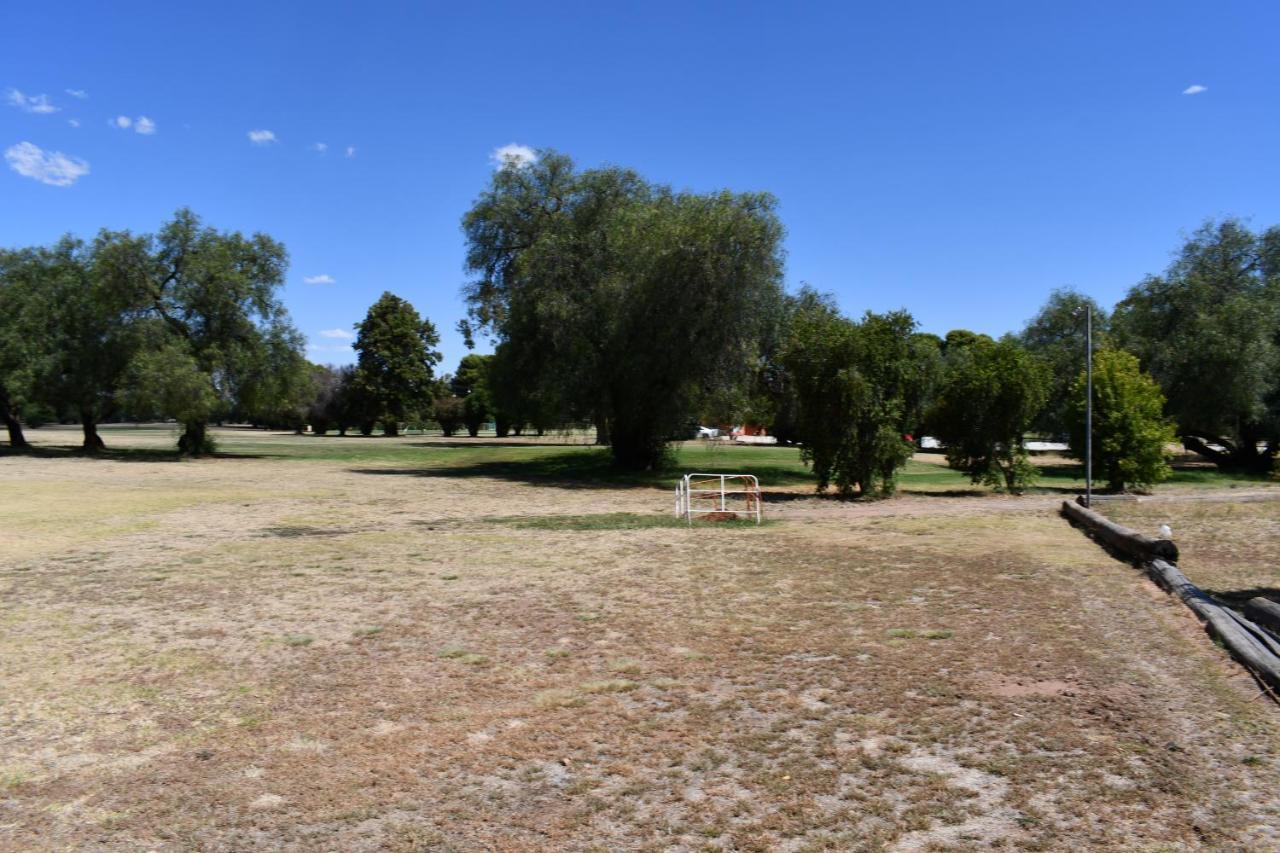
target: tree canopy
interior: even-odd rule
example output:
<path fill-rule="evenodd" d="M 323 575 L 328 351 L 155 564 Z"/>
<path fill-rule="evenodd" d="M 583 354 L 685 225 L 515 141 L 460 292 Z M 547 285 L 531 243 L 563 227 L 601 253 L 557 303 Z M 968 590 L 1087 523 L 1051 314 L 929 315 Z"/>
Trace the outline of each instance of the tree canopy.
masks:
<path fill-rule="evenodd" d="M 435 391 L 434 370 L 440 359 L 438 350 L 439 337 L 434 325 L 423 317 L 406 301 L 387 291 L 370 307 L 363 321 L 357 324 L 354 347 L 358 354 L 355 384 L 364 404 L 369 407 L 368 420 L 382 422 L 386 435 L 397 435 L 401 423 L 429 416 Z"/>
<path fill-rule="evenodd" d="M 1048 365 L 1050 386 L 1045 406 L 1032 424 L 1032 430 L 1057 437 L 1068 435 L 1071 427 L 1069 412 L 1073 398 L 1072 388 L 1075 376 L 1084 367 L 1086 355 L 1086 309 L 1092 309 L 1093 349 L 1097 351 L 1109 345 L 1110 315 L 1095 300 L 1072 289 L 1059 289 L 1053 291 L 1044 306 L 1027 324 L 1018 337 L 1020 344 Z"/>
<path fill-rule="evenodd" d="M 1129 291 L 1114 313 L 1116 343 L 1138 356 L 1144 369 L 1161 384 L 1185 446 L 1225 466 L 1257 471 L 1268 471 L 1280 447 L 1280 227 L 1255 234 L 1237 219 L 1207 223 L 1191 236 L 1163 275 L 1151 276 Z"/>
<path fill-rule="evenodd" d="M 1048 398 L 1049 368 L 1012 340 L 993 341 L 987 336 L 957 337 L 946 353 L 948 362 L 942 388 L 928 419 L 932 434 L 944 444 L 949 465 L 969 475 L 972 481 L 1020 493 L 1034 481 L 1035 470 L 1029 462 L 1024 446 L 1025 434 Z"/>
<path fill-rule="evenodd" d="M 914 406 L 921 398 L 921 353 L 913 339 L 915 321 L 904 311 L 880 315 L 868 312 L 859 323 L 841 316 L 830 298 L 807 293 L 796 311 L 782 359 L 797 400 L 797 432 L 802 442 L 802 457 L 813 466 L 821 492 L 833 483 L 842 496 L 886 496 L 895 490 L 897 473 L 914 450 L 906 434 L 920 418 Z"/>
<path fill-rule="evenodd" d="M 1176 438 L 1174 423 L 1163 414 L 1165 400 L 1158 384 L 1140 369 L 1137 358 L 1123 351 L 1104 349 L 1094 356 L 1092 440 L 1093 468 L 1115 492 L 1131 486 L 1145 488 L 1167 479 L 1171 473 L 1166 446 Z M 1086 373 L 1082 370 L 1072 382 L 1067 418 L 1070 429 L 1070 454 L 1081 461 L 1086 458 L 1086 425 L 1087 391 Z"/>
<path fill-rule="evenodd" d="M 645 181 L 632 171 L 613 167 L 576 172 L 568 157 L 545 150 L 534 163 L 522 166 L 511 163 L 496 171 L 491 184 L 464 218 L 469 268 L 475 276 L 466 293 L 475 328 L 489 330 L 505 348 L 503 358 L 564 418 L 583 417 L 595 421 L 599 435 L 610 442 L 615 463 L 628 468 L 650 468 L 662 462 L 667 439 L 682 428 L 709 394 L 734 383 L 748 383 L 756 367 L 766 326 L 776 321 L 781 299 L 781 229 L 771 195 L 747 193 L 680 193 Z"/>

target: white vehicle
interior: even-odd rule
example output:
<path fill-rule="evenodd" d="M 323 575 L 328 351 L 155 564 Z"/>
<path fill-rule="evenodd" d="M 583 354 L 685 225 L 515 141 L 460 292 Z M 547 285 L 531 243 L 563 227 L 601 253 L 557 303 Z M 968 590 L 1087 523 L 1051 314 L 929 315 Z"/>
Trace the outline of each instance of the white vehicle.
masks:
<path fill-rule="evenodd" d="M 698 437 L 700 438 L 707 439 L 718 438 L 720 434 L 720 430 L 717 428 L 698 426 Z"/>

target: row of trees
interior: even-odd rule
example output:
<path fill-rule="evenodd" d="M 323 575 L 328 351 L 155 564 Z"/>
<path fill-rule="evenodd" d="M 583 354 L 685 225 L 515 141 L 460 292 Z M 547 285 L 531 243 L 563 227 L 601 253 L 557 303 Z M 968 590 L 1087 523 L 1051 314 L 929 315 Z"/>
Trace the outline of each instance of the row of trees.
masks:
<path fill-rule="evenodd" d="M 0 251 L 0 409 L 12 446 L 24 446 L 21 414 L 35 410 L 74 418 L 82 425 L 84 450 L 94 453 L 104 447 L 96 426 L 105 418 L 124 409 L 139 417 L 173 417 L 183 424 L 179 447 L 194 454 L 208 448 L 207 424 L 217 417 L 271 420 L 303 403 L 308 390 L 301 335 L 295 330 L 277 296 L 288 263 L 284 246 L 264 235 L 245 236 L 208 229 L 190 210 L 181 210 L 153 236 L 103 230 L 90 242 L 67 236 L 53 246 Z"/>
<path fill-rule="evenodd" d="M 277 296 L 288 256 L 269 236 L 216 232 L 184 209 L 154 235 L 102 231 L 91 243 L 68 237 L 51 247 L 0 252 L 0 408 L 13 444 L 22 445 L 21 415 L 43 410 L 81 422 L 87 451 L 102 448 L 96 425 L 107 416 L 172 417 L 182 422 L 181 449 L 194 453 L 208 447 L 206 424 L 228 418 L 274 425 L 395 433 L 404 425 L 435 420 L 448 435 L 493 420 L 499 434 L 591 422 L 620 467 L 649 468 L 662 464 L 668 443 L 696 422 L 761 422 L 782 440 L 799 442 L 822 485 L 850 495 L 889 493 L 917 435 L 932 434 L 944 442 L 950 463 L 975 479 L 1014 491 L 1025 488 L 1034 470 L 1022 449 L 1027 435 L 1079 436 L 1083 399 L 1083 308 L 1092 307 L 1098 341 L 1094 466 L 1115 486 L 1150 484 L 1168 473 L 1163 446 L 1173 437 L 1224 466 L 1260 471 L 1270 467 L 1280 446 L 1280 228 L 1255 234 L 1235 219 L 1206 225 L 1189 240 L 1166 272 L 1139 283 L 1111 314 L 1073 291 L 1058 291 L 1021 333 L 997 340 L 960 330 L 941 337 L 921 333 L 905 311 L 843 318 L 830 298 L 807 289 L 791 297 L 781 290 L 782 230 L 770 195 L 677 192 L 617 167 L 578 171 L 567 157 L 548 150 L 531 164 L 501 167 L 463 220 L 472 280 L 465 289 L 469 318 L 459 325 L 470 346 L 480 333 L 494 340 L 493 355 L 466 355 L 452 376 L 438 377 L 438 330 L 403 299 L 386 292 L 356 327 L 357 364 L 342 368 L 311 366 Z"/>

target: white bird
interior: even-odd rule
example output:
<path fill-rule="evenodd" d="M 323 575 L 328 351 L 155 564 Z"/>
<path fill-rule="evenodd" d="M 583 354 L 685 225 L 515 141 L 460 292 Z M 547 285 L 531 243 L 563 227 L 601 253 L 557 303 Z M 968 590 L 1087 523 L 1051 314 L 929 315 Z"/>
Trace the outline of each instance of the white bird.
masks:
<path fill-rule="evenodd" d="M 1167 524 L 1162 524 L 1159 529 L 1160 538 L 1164 539 L 1171 540 L 1173 533 L 1171 527 Z"/>

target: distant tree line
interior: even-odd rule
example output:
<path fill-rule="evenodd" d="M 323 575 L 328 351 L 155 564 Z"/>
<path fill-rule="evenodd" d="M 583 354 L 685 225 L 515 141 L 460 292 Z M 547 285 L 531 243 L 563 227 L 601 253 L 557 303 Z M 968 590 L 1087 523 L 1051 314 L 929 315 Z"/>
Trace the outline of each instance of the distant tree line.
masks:
<path fill-rule="evenodd" d="M 0 409 L 12 446 L 24 445 L 22 423 L 51 419 L 80 422 L 86 452 L 103 448 L 97 425 L 107 418 L 173 418 L 181 424 L 180 449 L 193 454 L 209 449 L 208 424 L 230 420 L 287 428 L 394 435 L 407 426 L 438 425 L 445 435 L 476 434 L 490 422 L 499 436 L 589 424 L 621 468 L 662 466 L 671 440 L 689 437 L 698 423 L 755 423 L 799 447 L 824 488 L 849 496 L 889 495 L 904 464 L 925 434 L 941 440 L 949 464 L 976 482 L 1019 493 L 1036 476 L 1024 446 L 1029 436 L 1067 439 L 1076 458 L 1084 458 L 1084 313 L 1092 309 L 1095 337 L 1093 468 L 1113 489 L 1148 486 L 1170 475 L 1166 445 L 1175 440 L 1227 469 L 1270 471 L 1280 447 L 1280 228 L 1255 233 L 1235 219 L 1206 224 L 1189 239 L 1164 274 L 1140 281 L 1111 313 L 1072 290 L 1056 291 L 1022 332 L 997 339 L 963 330 L 925 335 L 906 311 L 844 317 L 831 298 L 806 287 L 791 295 L 782 289 L 782 227 L 769 194 L 677 192 L 617 166 L 579 171 L 566 156 L 545 150 L 533 163 L 502 166 L 462 220 L 471 279 L 464 289 L 469 315 L 459 326 L 470 346 L 482 334 L 494 341 L 494 353 L 465 355 L 452 374 L 439 376 L 438 330 L 405 300 L 385 292 L 356 327 L 354 366 L 312 365 L 277 296 L 288 264 L 284 247 L 265 235 L 218 232 L 184 209 L 152 236 L 102 230 L 91 242 L 68 236 L 52 246 L 0 251 Z"/>

